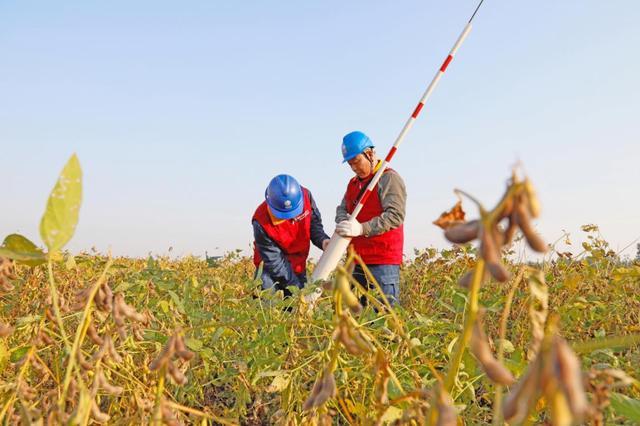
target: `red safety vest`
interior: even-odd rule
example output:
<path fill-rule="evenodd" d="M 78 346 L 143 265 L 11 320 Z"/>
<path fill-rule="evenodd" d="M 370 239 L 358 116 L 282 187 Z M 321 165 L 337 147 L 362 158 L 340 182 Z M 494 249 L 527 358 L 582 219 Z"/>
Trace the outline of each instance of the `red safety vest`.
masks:
<path fill-rule="evenodd" d="M 306 262 L 310 248 L 310 232 L 312 212 L 311 204 L 308 190 L 303 187 L 304 207 L 302 214 L 292 219 L 286 220 L 274 225 L 269 214 L 266 201 L 259 205 L 254 214 L 252 219 L 257 221 L 262 227 L 267 235 L 282 249 L 290 263 L 295 274 L 300 274 L 306 271 Z M 257 267 L 262 260 L 254 241 L 254 263 Z"/>
<path fill-rule="evenodd" d="M 371 237 L 360 236 L 353 238 L 351 243 L 356 251 L 362 258 L 365 263 L 377 265 L 386 264 L 397 265 L 402 264 L 403 256 L 403 243 L 404 239 L 403 224 L 397 228 L 392 229 L 384 233 Z M 356 176 L 349 181 L 345 195 L 347 212 L 351 214 L 354 210 L 361 195 L 373 177 L 373 175 L 362 181 Z M 367 221 L 382 214 L 383 210 L 379 196 L 377 184 L 357 217 L 358 222 L 362 223 Z M 391 171 L 393 169 L 387 168 L 384 173 Z"/>

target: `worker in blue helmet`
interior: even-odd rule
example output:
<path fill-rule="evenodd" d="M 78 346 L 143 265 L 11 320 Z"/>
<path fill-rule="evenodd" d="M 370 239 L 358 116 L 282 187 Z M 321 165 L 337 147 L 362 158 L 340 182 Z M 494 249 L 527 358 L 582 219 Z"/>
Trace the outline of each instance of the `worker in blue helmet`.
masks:
<path fill-rule="evenodd" d="M 283 290 L 285 295 L 291 295 L 288 286 L 303 287 L 306 282 L 306 264 L 311 242 L 323 251 L 329 243 L 329 236 L 324 232 L 321 216 L 309 190 L 301 186 L 293 176 L 282 174 L 274 177 L 265 190 L 265 201 L 258 206 L 252 218 L 254 237 L 254 263 L 257 269 L 263 262 L 262 277 L 261 275 L 263 289 Z"/>
<path fill-rule="evenodd" d="M 340 236 L 352 238 L 351 244 L 356 252 L 361 257 L 389 300 L 393 304 L 399 302 L 400 284 L 400 266 L 403 260 L 404 222 L 406 207 L 406 191 L 404 182 L 398 173 L 389 167 L 385 169 L 379 181 L 364 204 L 357 218 L 349 220 L 349 216 L 353 212 L 373 177 L 382 165 L 382 161 L 376 157 L 373 143 L 367 135 L 359 131 L 354 131 L 344 136 L 342 146 L 343 163 L 348 163 L 355 175 L 350 179 L 343 199 L 336 211 L 336 231 Z M 353 273 L 354 278 L 365 287 L 373 288 L 372 283 L 368 283 L 364 272 L 358 264 Z"/>

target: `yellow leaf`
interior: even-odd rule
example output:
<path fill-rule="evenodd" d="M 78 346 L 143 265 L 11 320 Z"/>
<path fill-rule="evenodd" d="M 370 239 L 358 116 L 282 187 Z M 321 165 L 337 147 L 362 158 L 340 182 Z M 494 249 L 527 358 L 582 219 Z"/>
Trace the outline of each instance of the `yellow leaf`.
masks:
<path fill-rule="evenodd" d="M 388 424 L 400 419 L 401 418 L 403 414 L 403 410 L 393 406 L 389 406 L 382 417 L 380 419 L 380 423 L 384 424 Z"/>
<path fill-rule="evenodd" d="M 290 382 L 290 376 L 282 374 L 275 377 L 271 383 L 266 389 L 266 391 L 271 393 L 280 392 L 287 388 Z"/>

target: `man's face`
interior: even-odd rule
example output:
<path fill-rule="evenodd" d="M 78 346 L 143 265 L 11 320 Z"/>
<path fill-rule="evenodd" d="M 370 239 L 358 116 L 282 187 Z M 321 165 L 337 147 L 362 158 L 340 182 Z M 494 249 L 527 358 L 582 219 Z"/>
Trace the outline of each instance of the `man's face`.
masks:
<path fill-rule="evenodd" d="M 370 159 L 362 153 L 352 159 L 347 162 L 351 168 L 358 177 L 362 179 L 367 177 L 371 174 L 372 170 L 372 165 Z"/>

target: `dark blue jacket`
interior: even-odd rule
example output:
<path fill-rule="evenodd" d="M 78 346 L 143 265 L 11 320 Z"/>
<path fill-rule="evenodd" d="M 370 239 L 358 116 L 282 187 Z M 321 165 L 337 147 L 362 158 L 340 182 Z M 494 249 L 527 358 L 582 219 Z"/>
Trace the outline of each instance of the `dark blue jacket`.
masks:
<path fill-rule="evenodd" d="M 269 237 L 259 223 L 255 220 L 252 221 L 255 244 L 264 263 L 263 269 L 271 278 L 275 282 L 287 285 L 294 285 L 298 287 L 302 287 L 301 279 L 294 272 L 289 262 L 284 253 L 274 240 Z M 317 207 L 310 191 L 309 194 L 312 212 L 310 235 L 311 242 L 320 249 L 322 249 L 322 242 L 330 238 L 324 231 L 320 212 Z"/>

